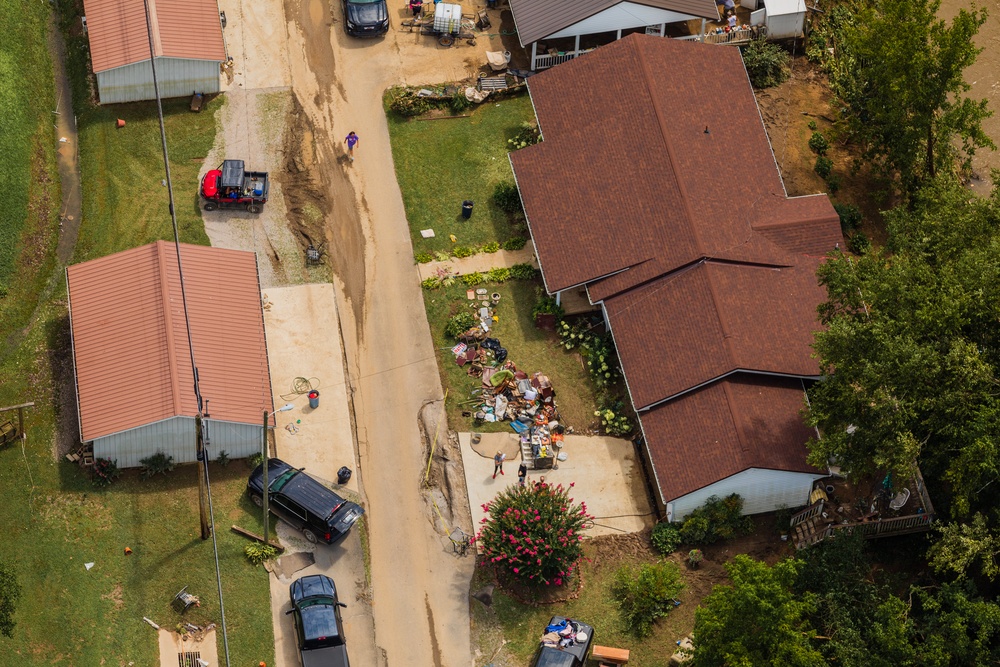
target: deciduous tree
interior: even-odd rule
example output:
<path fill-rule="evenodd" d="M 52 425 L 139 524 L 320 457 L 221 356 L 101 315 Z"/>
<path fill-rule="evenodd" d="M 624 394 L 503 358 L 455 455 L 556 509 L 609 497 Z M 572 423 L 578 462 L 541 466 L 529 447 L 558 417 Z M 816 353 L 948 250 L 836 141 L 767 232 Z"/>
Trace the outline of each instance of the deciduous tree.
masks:
<path fill-rule="evenodd" d="M 845 115 L 852 136 L 860 140 L 863 148 L 861 159 L 872 164 L 888 178 L 897 178 L 904 192 L 910 194 L 940 170 L 948 171 L 957 156 L 968 162 L 977 148 L 994 146 L 981 127 L 982 120 L 990 116 L 986 100 L 972 100 L 963 96 L 970 88 L 962 76 L 965 69 L 973 63 L 980 50 L 973 45 L 973 38 L 986 18 L 985 10 L 960 10 L 950 24 L 937 18 L 939 0 L 861 0 L 852 4 L 853 19 L 840 22 L 835 54 L 830 70 L 832 86 L 845 105 Z"/>

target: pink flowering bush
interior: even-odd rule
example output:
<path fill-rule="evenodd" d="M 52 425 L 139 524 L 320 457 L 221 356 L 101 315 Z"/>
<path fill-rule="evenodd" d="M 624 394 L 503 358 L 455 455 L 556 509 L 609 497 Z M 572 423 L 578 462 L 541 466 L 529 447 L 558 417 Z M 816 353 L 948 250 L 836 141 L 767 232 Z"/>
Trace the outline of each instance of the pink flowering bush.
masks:
<path fill-rule="evenodd" d="M 585 502 L 574 505 L 568 489 L 562 485 L 530 484 L 525 487 L 513 486 L 506 489 L 482 507 L 488 513 L 474 539 L 487 563 L 507 571 L 516 579 L 527 585 L 562 585 L 575 570 L 582 555 L 582 532 L 593 517 L 587 513 Z"/>

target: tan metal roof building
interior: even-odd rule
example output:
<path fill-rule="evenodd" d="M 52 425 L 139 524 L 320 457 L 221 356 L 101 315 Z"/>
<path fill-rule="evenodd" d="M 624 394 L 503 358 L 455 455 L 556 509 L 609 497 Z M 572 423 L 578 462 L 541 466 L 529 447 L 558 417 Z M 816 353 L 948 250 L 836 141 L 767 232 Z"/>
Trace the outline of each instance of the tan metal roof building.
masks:
<path fill-rule="evenodd" d="M 111 450 L 123 467 L 131 464 L 134 443 L 147 439 L 145 456 L 170 446 L 173 437 L 179 449 L 190 445 L 187 423 L 173 423 L 163 434 L 164 424 L 178 418 L 190 421 L 197 411 L 175 245 L 164 241 L 158 242 L 68 267 L 67 274 L 74 359 L 82 441 L 95 441 L 95 456 L 105 442 L 116 441 Z M 183 244 L 181 252 L 195 359 L 198 366 L 202 398 L 209 401 L 205 411 L 231 431 L 243 424 L 251 427 L 233 443 L 217 443 L 232 457 L 241 456 L 239 442 L 252 452 L 259 448 L 262 411 L 273 407 L 255 253 Z M 155 437 L 139 430 L 160 423 Z M 174 459 L 184 461 L 187 452 L 178 451 Z"/>
<path fill-rule="evenodd" d="M 227 59 L 217 0 L 148 0 L 153 41 L 153 51 L 157 60 L 157 77 L 163 97 L 190 95 L 194 92 L 212 93 L 219 91 L 219 64 Z M 153 99 L 149 41 L 143 0 L 84 0 L 93 71 L 97 75 L 100 100 L 102 104 Z"/>

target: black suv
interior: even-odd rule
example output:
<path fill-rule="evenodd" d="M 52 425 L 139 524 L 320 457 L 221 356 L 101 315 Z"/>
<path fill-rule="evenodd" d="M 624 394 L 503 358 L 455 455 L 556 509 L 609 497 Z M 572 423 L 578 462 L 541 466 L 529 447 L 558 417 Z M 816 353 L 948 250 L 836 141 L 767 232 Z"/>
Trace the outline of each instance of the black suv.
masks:
<path fill-rule="evenodd" d="M 335 585 L 332 579 L 324 575 L 310 575 L 296 580 L 290 587 L 292 609 L 286 613 L 294 615 L 298 647 L 303 667 L 349 667 L 349 662 L 340 610 L 346 604 L 339 602 Z"/>
<path fill-rule="evenodd" d="M 388 31 L 389 20 L 386 0 L 342 0 L 344 15 L 344 23 L 347 34 L 356 37 L 374 37 L 383 35 Z"/>
<path fill-rule="evenodd" d="M 365 511 L 358 505 L 344 499 L 308 475 L 277 458 L 270 458 L 268 462 L 269 511 L 302 532 L 306 540 L 312 543 L 320 541 L 331 544 L 343 538 Z M 258 507 L 263 505 L 263 463 L 250 474 L 247 486 L 248 495 Z"/>

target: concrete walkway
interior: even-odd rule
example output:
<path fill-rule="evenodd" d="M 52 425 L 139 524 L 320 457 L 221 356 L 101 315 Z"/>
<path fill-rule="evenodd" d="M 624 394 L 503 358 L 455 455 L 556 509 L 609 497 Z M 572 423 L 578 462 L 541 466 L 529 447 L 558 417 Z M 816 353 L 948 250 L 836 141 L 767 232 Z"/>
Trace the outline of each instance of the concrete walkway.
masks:
<path fill-rule="evenodd" d="M 543 477 L 547 483 L 568 485 L 575 482 L 571 495 L 577 502 L 586 502 L 589 513 L 596 517 L 594 526 L 586 532 L 589 537 L 642 531 L 655 523 L 640 465 L 633 444 L 626 440 L 602 436 L 567 435 L 562 449 L 567 455 L 567 460 L 558 463 L 558 469 L 528 471 L 528 482 L 532 483 Z M 471 448 L 471 433 L 459 433 L 466 480 L 474 526 L 477 530 L 486 514 L 481 507 L 508 486 L 517 484 L 517 469 L 521 458 L 508 459 L 504 466 L 504 475 L 493 479 L 493 459 L 479 454 Z"/>
<path fill-rule="evenodd" d="M 530 243 L 520 250 L 514 251 L 499 250 L 495 253 L 481 253 L 465 258 L 452 258 L 446 261 L 439 261 L 417 264 L 420 281 L 433 276 L 450 275 L 464 275 L 476 272 L 485 272 L 493 268 L 510 267 L 516 264 L 529 263 L 537 269 L 538 265 L 533 246 Z"/>

